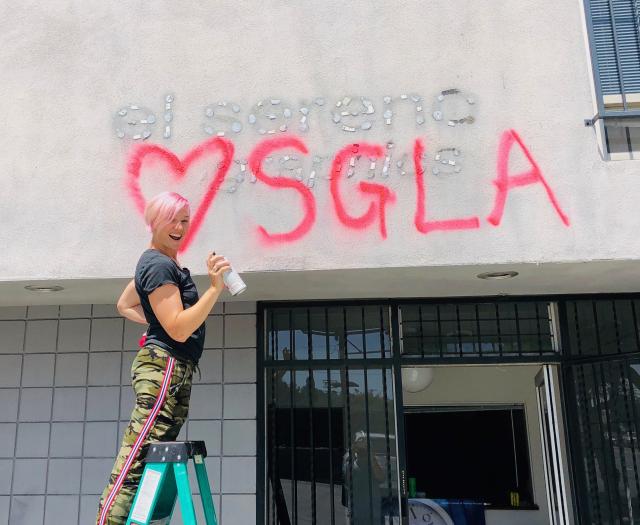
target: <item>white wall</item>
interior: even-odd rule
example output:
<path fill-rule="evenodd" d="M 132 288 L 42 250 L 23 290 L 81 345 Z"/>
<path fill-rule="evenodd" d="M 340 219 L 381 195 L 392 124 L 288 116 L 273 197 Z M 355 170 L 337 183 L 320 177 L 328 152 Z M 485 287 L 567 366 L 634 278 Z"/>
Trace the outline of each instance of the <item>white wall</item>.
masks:
<path fill-rule="evenodd" d="M 529 449 L 534 496 L 534 502 L 541 508 L 537 511 L 529 510 L 487 510 L 486 515 L 487 525 L 548 525 L 547 503 L 542 456 L 542 445 L 539 427 L 535 386 L 535 377 L 540 369 L 540 365 L 516 365 L 512 366 L 481 366 L 435 367 L 433 383 L 424 391 L 417 393 L 403 392 L 404 406 L 496 404 L 520 404 L 524 405 L 529 443 Z"/>
<path fill-rule="evenodd" d="M 203 129 L 205 106 L 224 99 L 238 103 L 244 129 L 230 137 L 236 145 L 236 160 L 244 159 L 263 138 L 247 121 L 250 109 L 260 100 L 277 97 L 290 106 L 297 120 L 302 102 L 311 109 L 309 132 L 299 132 L 295 118 L 286 132 L 300 137 L 308 146 L 302 172 L 306 183 L 314 154 L 325 157 L 312 192 L 318 213 L 311 229 L 295 242 L 265 244 L 257 232 L 258 224 L 275 233 L 290 231 L 304 215 L 299 193 L 245 180 L 233 194 L 225 191 L 234 183 L 229 179 L 214 200 L 184 260 L 196 274 L 202 274 L 204 253 L 212 248 L 225 252 L 242 271 L 269 271 L 356 268 L 636 259 L 640 246 L 636 200 L 640 185 L 633 162 L 605 163 L 599 159 L 594 131 L 583 126 L 583 119 L 592 116 L 593 108 L 580 2 L 437 0 L 430 2 L 239 2 L 235 0 L 178 5 L 164 0 L 150 4 L 57 0 L 5 4 L 0 19 L 0 68 L 4 73 L 0 93 L 0 112 L 4 123 L 0 154 L 3 164 L 0 204 L 1 280 L 14 281 L 129 277 L 148 236 L 124 182 L 133 141 L 116 137 L 116 111 L 130 103 L 150 108 L 158 119 L 146 143 L 155 143 L 181 157 L 209 137 Z M 367 141 L 383 144 L 394 141 L 391 176 L 384 178 L 378 161 L 376 177 L 367 179 L 369 160 L 364 158 L 353 178 L 341 184 L 348 213 L 356 216 L 366 210 L 372 196 L 359 194 L 354 186 L 359 181 L 383 183 L 398 195 L 387 211 L 388 237 L 383 241 L 376 221 L 363 230 L 347 228 L 336 219 L 327 178 L 331 156 L 346 143 Z M 486 220 L 494 205 L 498 149 L 502 132 L 515 128 L 534 157 L 571 224 L 565 227 L 540 184 L 515 190 L 508 196 L 501 225 L 495 227 Z M 431 219 L 478 217 L 479 229 L 420 233 L 414 225 L 417 189 L 410 162 L 413 140 L 419 136 L 426 144 L 427 215 Z M 346 95 L 367 97 L 374 103 L 373 129 L 350 134 L 332 123 L 329 108 Z M 451 127 L 432 118 L 440 91 L 459 87 L 474 96 L 475 123 Z M 174 186 L 198 204 L 218 162 L 205 158 L 187 171 L 186 183 Z M 461 173 L 439 177 L 431 172 L 436 149 L 455 146 L 463 152 Z M 171 186 L 166 168 L 158 163 L 141 169 L 141 188 L 145 197 Z M 171 138 L 163 139 L 164 96 L 174 94 Z M 399 98 L 404 93 L 421 95 L 425 124 L 417 125 L 415 107 Z M 382 122 L 385 95 L 394 96 L 395 119 L 390 127 Z M 511 172 L 531 167 L 517 147 L 511 158 Z M 408 153 L 408 174 L 401 177 L 394 163 Z M 464 103 L 454 115 L 465 116 L 470 108 Z M 327 99 L 323 107 L 313 104 L 315 96 Z M 277 159 L 266 171 L 277 175 Z M 241 169 L 234 163 L 231 176 Z"/>
<path fill-rule="evenodd" d="M 0 525 L 47 525 L 57 523 L 86 525 L 94 522 L 99 498 L 111 471 L 124 429 L 129 419 L 134 400 L 130 379 L 130 367 L 136 352 L 142 327 L 121 319 L 113 305 L 73 305 L 0 308 L 0 480 Z M 256 403 L 255 304 L 245 302 L 217 307 L 207 321 L 207 337 L 201 362 L 202 378 L 195 374 L 188 422 L 183 426 L 180 439 L 205 440 L 208 452 L 206 463 L 220 525 L 254 525 L 256 512 Z M 195 500 L 199 523 L 203 520 L 200 502 Z"/>

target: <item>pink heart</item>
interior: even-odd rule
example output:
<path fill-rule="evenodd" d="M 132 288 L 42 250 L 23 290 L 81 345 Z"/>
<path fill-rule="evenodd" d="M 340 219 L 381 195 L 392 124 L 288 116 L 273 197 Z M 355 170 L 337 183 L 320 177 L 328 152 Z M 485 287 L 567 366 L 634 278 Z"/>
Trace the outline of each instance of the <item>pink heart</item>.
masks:
<path fill-rule="evenodd" d="M 206 192 L 198 206 L 192 219 L 190 229 L 180 249 L 181 254 L 187 249 L 200 228 L 204 218 L 212 202 L 220 188 L 230 167 L 234 154 L 234 147 L 231 142 L 220 137 L 213 137 L 200 144 L 188 152 L 182 160 L 170 151 L 156 144 L 143 144 L 137 147 L 132 153 L 128 163 L 126 185 L 130 196 L 139 212 L 143 215 L 146 203 L 139 186 L 140 173 L 145 157 L 157 157 L 162 161 L 166 162 L 171 171 L 172 178 L 177 181 L 181 180 L 187 173 L 191 164 L 207 153 L 218 153 L 222 154 L 222 160 L 218 165 L 218 170 L 208 186 Z"/>

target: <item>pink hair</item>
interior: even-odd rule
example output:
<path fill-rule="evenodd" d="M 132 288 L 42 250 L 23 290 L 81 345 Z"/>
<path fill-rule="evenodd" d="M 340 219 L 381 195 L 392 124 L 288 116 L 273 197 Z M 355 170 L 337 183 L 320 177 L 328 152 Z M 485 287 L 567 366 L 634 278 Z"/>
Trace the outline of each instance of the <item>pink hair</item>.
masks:
<path fill-rule="evenodd" d="M 159 228 L 164 226 L 172 221 L 180 211 L 186 208 L 187 213 L 190 213 L 190 208 L 189 201 L 185 198 L 178 194 L 173 192 L 162 192 L 151 199 L 146 205 L 144 213 L 144 219 L 149 228 L 152 232 Z"/>

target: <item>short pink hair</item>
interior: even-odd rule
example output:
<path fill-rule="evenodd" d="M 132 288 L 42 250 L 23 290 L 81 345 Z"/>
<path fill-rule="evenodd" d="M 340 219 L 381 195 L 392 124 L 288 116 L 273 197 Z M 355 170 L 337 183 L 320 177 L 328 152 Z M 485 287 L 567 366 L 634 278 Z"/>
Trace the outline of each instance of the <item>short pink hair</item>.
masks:
<path fill-rule="evenodd" d="M 159 228 L 164 226 L 174 220 L 174 219 L 179 212 L 186 208 L 187 213 L 190 213 L 190 208 L 189 201 L 179 194 L 172 192 L 162 192 L 151 199 L 146 205 L 144 213 L 144 219 L 149 228 L 152 232 Z"/>

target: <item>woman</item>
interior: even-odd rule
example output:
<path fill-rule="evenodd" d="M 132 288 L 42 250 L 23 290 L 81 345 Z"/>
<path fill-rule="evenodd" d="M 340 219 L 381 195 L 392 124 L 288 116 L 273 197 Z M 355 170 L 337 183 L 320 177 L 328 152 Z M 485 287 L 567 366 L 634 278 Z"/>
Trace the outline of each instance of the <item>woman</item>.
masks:
<path fill-rule="evenodd" d="M 96 525 L 125 525 L 143 470 L 141 447 L 152 441 L 175 441 L 187 416 L 193 371 L 202 353 L 205 335 L 205 322 L 224 288 L 223 275 L 231 266 L 221 255 L 210 254 L 206 260 L 210 285 L 200 298 L 188 269 L 180 266 L 177 260 L 178 251 L 188 233 L 190 222 L 188 201 L 178 194 L 165 192 L 149 201 L 145 210 L 144 219 L 152 233 L 150 248 L 144 251 L 137 264 L 134 278 L 126 287 L 117 304 L 119 312 L 125 317 L 135 322 L 148 325 L 146 338 L 132 365 L 132 382 L 136 395 L 136 403 L 111 475 L 100 501 Z"/>

